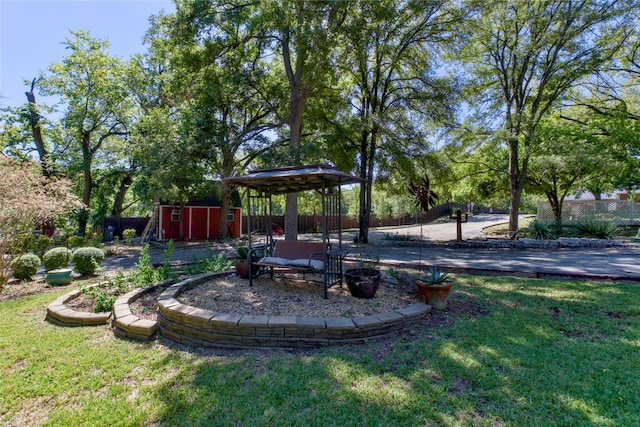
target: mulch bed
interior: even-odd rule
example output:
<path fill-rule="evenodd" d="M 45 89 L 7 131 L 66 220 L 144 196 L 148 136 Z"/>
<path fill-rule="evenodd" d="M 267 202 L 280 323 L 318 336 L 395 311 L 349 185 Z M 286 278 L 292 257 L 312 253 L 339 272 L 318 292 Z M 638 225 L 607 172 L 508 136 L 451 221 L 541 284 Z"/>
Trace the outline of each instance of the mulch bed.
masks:
<path fill-rule="evenodd" d="M 66 286 L 51 286 L 44 280 L 37 280 L 33 281 L 14 282 L 6 284 L 0 292 L 0 302 L 13 300 L 24 297 L 45 293 L 53 292 L 58 290 L 67 288 L 72 289 L 78 285 L 71 284 Z"/>
<path fill-rule="evenodd" d="M 80 293 L 77 297 L 70 300 L 65 303 L 65 306 L 70 309 L 77 311 L 88 312 L 94 312 L 95 300 L 83 293 Z"/>
<path fill-rule="evenodd" d="M 330 287 L 328 291 L 329 296 L 325 300 L 323 293 L 322 276 L 307 274 L 304 279 L 299 275 L 276 277 L 272 280 L 266 276 L 254 278 L 252 287 L 249 287 L 248 281 L 231 274 L 196 286 L 181 293 L 177 299 L 182 303 L 216 312 L 235 313 L 254 315 L 316 317 L 332 318 L 365 316 L 389 311 L 405 307 L 410 304 L 418 302 L 417 293 L 413 290 L 382 280 L 375 297 L 370 299 L 362 299 L 351 296 L 346 285 Z"/>

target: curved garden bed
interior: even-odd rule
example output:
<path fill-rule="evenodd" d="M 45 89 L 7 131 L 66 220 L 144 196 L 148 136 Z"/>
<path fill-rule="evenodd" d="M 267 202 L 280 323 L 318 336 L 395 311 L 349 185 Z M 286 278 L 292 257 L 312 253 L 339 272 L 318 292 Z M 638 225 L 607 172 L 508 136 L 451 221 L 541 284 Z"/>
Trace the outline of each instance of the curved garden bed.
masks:
<path fill-rule="evenodd" d="M 403 332 L 422 319 L 424 315 L 430 311 L 430 306 L 421 303 L 411 304 L 403 308 L 365 316 L 343 317 L 273 316 L 218 312 L 181 303 L 177 298 L 181 292 L 221 276 L 229 273 L 225 272 L 200 275 L 184 280 L 169 287 L 158 299 L 158 320 L 160 333 L 167 338 L 182 343 L 203 346 L 236 348 L 257 347 L 314 347 L 362 342 L 366 340 Z"/>
<path fill-rule="evenodd" d="M 82 292 L 78 289 L 59 297 L 50 304 L 47 309 L 46 319 L 51 322 L 63 326 L 92 326 L 106 324 L 112 316 L 111 312 L 94 313 L 74 310 L 67 307 L 66 303 L 80 296 Z"/>
<path fill-rule="evenodd" d="M 154 320 L 143 319 L 132 313 L 130 306 L 135 300 L 157 289 L 158 283 L 150 286 L 133 290 L 119 297 L 114 304 L 113 311 L 113 319 L 112 326 L 115 335 L 124 338 L 128 338 L 140 340 L 149 340 L 155 335 L 158 329 L 158 322 Z"/>

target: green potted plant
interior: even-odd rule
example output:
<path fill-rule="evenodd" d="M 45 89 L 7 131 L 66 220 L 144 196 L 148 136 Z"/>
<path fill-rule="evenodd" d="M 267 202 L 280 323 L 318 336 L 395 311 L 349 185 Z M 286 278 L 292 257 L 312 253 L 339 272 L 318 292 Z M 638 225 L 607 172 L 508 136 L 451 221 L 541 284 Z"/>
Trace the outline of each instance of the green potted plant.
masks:
<path fill-rule="evenodd" d="M 418 293 L 421 299 L 426 303 L 432 306 L 432 308 L 440 310 L 446 307 L 449 295 L 452 285 L 452 281 L 449 277 L 449 273 L 442 271 L 441 267 L 431 265 L 427 274 L 418 276 L 416 279 L 416 284 L 418 288 Z"/>
<path fill-rule="evenodd" d="M 373 268 L 372 264 L 377 263 L 378 260 L 374 261 L 361 258 L 359 261 L 359 266 L 356 268 L 346 270 L 344 274 L 348 289 L 353 297 L 366 299 L 374 297 L 379 287 L 381 279 L 381 274 L 380 270 Z"/>
<path fill-rule="evenodd" d="M 251 268 L 248 258 L 249 251 L 246 246 L 241 246 L 236 249 L 236 255 L 234 259 L 234 263 L 236 274 L 240 277 L 244 279 L 248 279 L 249 277 L 250 271 L 255 274 L 256 267 Z"/>

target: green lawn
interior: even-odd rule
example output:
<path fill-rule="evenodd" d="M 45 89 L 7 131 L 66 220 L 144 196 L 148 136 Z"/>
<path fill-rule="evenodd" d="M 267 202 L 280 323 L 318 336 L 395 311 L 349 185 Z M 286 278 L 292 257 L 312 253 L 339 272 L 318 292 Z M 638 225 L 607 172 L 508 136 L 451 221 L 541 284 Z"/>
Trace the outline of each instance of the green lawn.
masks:
<path fill-rule="evenodd" d="M 640 286 L 624 284 L 467 277 L 458 277 L 448 311 L 436 313 L 410 334 L 365 345 L 302 351 L 265 350 L 228 351 L 180 347 L 163 340 L 143 344 L 115 338 L 108 327 L 63 328 L 44 322 L 46 305 L 65 291 L 30 296 L 0 303 L 0 425 L 96 426 L 183 425 L 206 426 L 408 426 L 445 425 L 582 426 L 586 425 L 627 426 L 640 425 Z"/>

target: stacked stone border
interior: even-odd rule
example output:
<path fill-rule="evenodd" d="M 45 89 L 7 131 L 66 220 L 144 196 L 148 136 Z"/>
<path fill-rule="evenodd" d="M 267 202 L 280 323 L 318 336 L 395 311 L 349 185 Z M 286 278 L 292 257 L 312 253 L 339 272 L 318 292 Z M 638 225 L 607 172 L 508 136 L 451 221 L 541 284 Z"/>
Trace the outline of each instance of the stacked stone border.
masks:
<path fill-rule="evenodd" d="M 76 311 L 67 307 L 65 304 L 80 295 L 81 291 L 78 289 L 59 297 L 50 304 L 47 308 L 46 320 L 52 323 L 63 326 L 89 326 L 102 325 L 107 323 L 111 317 L 112 312 L 94 313 Z"/>
<path fill-rule="evenodd" d="M 142 288 L 138 288 L 127 293 L 117 298 L 113 307 L 113 315 L 112 326 L 114 334 L 119 337 L 146 341 L 152 339 L 158 330 L 158 322 L 153 320 L 146 319 L 142 319 L 131 312 L 130 305 L 137 299 L 148 293 L 153 292 L 162 283 L 159 283 Z"/>
<path fill-rule="evenodd" d="M 491 249 L 547 249 L 570 248 L 601 248 L 637 246 L 637 243 L 616 239 L 575 238 L 561 237 L 556 240 L 522 238 L 515 240 L 496 238 L 485 238 L 471 239 L 460 241 L 444 241 L 446 242 L 433 241 L 405 240 L 407 241 L 389 240 L 383 239 L 379 241 L 380 246 L 387 247 L 399 246 L 400 247 L 433 247 L 456 248 Z"/>
<path fill-rule="evenodd" d="M 288 316 L 244 315 L 233 313 L 219 313 L 183 304 L 176 299 L 181 292 L 229 272 L 198 275 L 172 285 L 159 297 L 158 304 L 159 311 L 158 316 L 159 329 L 162 336 L 183 344 L 211 347 L 236 348 L 259 347 L 284 347 L 288 348 L 309 347 L 317 347 L 333 345 L 361 343 L 369 339 L 405 332 L 422 319 L 432 309 L 429 305 L 418 303 L 400 309 L 374 315 L 349 318 L 331 318 Z"/>

